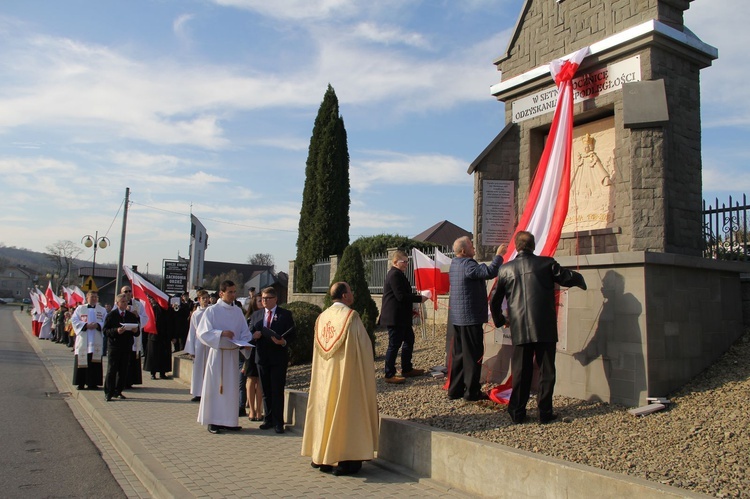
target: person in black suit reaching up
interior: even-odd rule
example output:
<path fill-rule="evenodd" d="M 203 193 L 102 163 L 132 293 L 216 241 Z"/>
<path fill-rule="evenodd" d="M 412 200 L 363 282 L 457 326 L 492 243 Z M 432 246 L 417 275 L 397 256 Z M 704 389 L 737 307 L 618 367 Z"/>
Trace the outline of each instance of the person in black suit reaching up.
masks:
<path fill-rule="evenodd" d="M 107 373 L 104 387 L 106 400 L 111 401 L 113 397 L 126 398 L 122 393 L 127 377 L 127 371 L 134 340 L 134 337 L 140 335 L 139 322 L 140 318 L 128 309 L 129 295 L 120 292 L 115 299 L 116 308 L 107 314 L 104 321 L 103 332 L 108 344 L 108 362 Z M 134 324 L 135 329 L 126 328 L 122 324 Z"/>
<path fill-rule="evenodd" d="M 252 314 L 250 321 L 250 326 L 256 346 L 256 361 L 263 393 L 264 413 L 264 422 L 260 425 L 260 429 L 267 429 L 274 428 L 277 433 L 284 433 L 284 391 L 289 358 L 288 349 L 289 342 L 293 341 L 295 333 L 294 329 L 295 325 L 291 312 L 277 306 L 277 297 L 276 290 L 272 287 L 267 287 L 261 292 L 263 308 Z"/>

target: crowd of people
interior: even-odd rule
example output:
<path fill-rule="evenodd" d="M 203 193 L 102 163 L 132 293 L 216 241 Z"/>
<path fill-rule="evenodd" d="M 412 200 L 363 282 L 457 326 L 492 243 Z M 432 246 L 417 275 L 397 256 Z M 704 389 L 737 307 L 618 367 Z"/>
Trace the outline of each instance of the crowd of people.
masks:
<path fill-rule="evenodd" d="M 285 433 L 284 397 L 290 345 L 296 337 L 293 314 L 279 305 L 276 290 L 271 286 L 258 293 L 252 287 L 245 308 L 237 299 L 237 286 L 231 281 L 223 281 L 216 296 L 199 289 L 194 304 L 186 293 L 167 310 L 150 300 L 156 327 L 143 332 L 149 317 L 140 301 L 132 299 L 132 287 L 124 285 L 111 311 L 98 303 L 98 293 L 89 290 L 85 303 L 70 311 L 64 306 L 44 319 L 39 337 L 69 345 L 74 353 L 73 383 L 79 390 L 104 388 L 105 399 L 126 398 L 122 391 L 142 383 L 141 371 L 150 372 L 152 379 L 169 379 L 173 351 L 184 350 L 194 361 L 190 389 L 191 401 L 199 403 L 197 421 L 213 434 L 241 431 L 240 417 L 260 422 L 259 429 Z M 448 325 L 454 332 L 450 346 L 447 398 L 474 401 L 489 399 L 480 382 L 484 344 L 484 325 L 488 320 L 488 305 L 495 326 L 510 326 L 514 351 L 512 357 L 512 390 L 508 412 L 512 423 L 524 423 L 535 363 L 539 368 L 538 418 L 542 425 L 558 419 L 552 408 L 557 334 L 554 285 L 587 287 L 582 275 L 560 266 L 553 258 L 534 255 L 534 235 L 519 231 L 514 240 L 517 256 L 510 262 L 502 263 L 508 247 L 500 244 L 491 263 L 477 263 L 472 241 L 467 237 L 456 239 L 449 274 L 450 286 Z M 301 453 L 311 458 L 311 465 L 322 472 L 344 475 L 358 473 L 364 461 L 373 459 L 378 444 L 378 417 L 373 349 L 364 324 L 352 306 L 355 298 L 347 282 L 335 282 L 329 290 L 333 305 L 318 316 L 314 329 L 312 371 Z M 396 385 L 425 372 L 411 363 L 415 339 L 412 323 L 412 306 L 428 298 L 412 291 L 405 273 L 409 257 L 402 251 L 395 251 L 385 282 L 379 323 L 388 329 L 388 348 L 385 356 L 384 381 Z M 497 278 L 495 292 L 488 297 L 486 281 Z M 102 357 L 108 357 L 107 375 L 102 374 Z M 400 377 L 395 368 L 401 351 Z"/>

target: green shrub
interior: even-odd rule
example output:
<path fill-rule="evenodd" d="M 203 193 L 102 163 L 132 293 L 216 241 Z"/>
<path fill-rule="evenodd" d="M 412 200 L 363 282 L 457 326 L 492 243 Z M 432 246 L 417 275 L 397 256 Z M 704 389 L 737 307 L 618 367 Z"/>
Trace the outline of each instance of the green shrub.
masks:
<path fill-rule="evenodd" d="M 318 316 L 322 311 L 320 307 L 314 304 L 298 301 L 287 303 L 284 307 L 293 314 L 295 325 L 295 340 L 289 345 L 290 361 L 290 365 L 297 365 L 310 363 L 312 359 L 315 323 Z"/>

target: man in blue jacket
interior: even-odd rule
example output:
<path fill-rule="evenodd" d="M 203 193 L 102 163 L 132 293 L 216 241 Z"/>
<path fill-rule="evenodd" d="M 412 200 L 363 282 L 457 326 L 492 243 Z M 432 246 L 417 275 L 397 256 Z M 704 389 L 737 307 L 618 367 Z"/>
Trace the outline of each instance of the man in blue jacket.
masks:
<path fill-rule="evenodd" d="M 485 281 L 496 277 L 507 248 L 505 244 L 499 245 L 495 256 L 490 264 L 480 264 L 474 260 L 475 251 L 471 239 L 467 237 L 461 237 L 454 242 L 453 247 L 455 256 L 452 260 L 449 274 L 450 284 L 449 311 L 449 323 L 453 325 L 455 331 L 451 353 L 450 380 L 448 394 L 449 399 L 457 399 L 461 397 L 468 401 L 486 400 L 489 396 L 481 391 L 480 381 L 481 369 L 481 360 L 484 352 L 483 331 L 483 324 L 488 321 L 488 299 Z"/>

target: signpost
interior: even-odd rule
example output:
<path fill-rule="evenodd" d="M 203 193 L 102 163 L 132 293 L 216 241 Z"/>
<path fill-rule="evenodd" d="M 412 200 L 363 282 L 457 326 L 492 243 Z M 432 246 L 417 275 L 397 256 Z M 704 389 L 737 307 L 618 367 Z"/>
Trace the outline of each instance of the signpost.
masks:
<path fill-rule="evenodd" d="M 165 260 L 163 272 L 164 291 L 169 295 L 181 294 L 187 290 L 188 269 L 189 263 L 188 261 L 173 261 Z"/>

